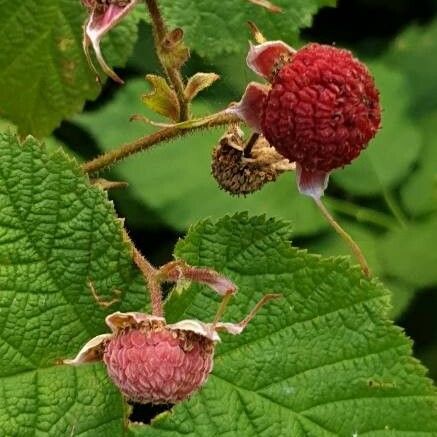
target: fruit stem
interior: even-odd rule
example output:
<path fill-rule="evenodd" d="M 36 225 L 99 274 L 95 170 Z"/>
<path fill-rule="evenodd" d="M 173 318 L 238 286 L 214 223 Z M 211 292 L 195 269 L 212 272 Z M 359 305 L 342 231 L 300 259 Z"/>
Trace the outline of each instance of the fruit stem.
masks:
<path fill-rule="evenodd" d="M 118 148 L 110 151 L 82 165 L 82 169 L 87 173 L 94 173 L 114 164 L 133 154 L 146 150 L 155 145 L 175 138 L 184 136 L 192 132 L 207 128 L 211 128 L 241 121 L 237 115 L 227 112 L 222 111 L 199 120 L 190 127 L 174 125 L 163 128 L 155 132 L 128 143 L 122 145 Z"/>
<path fill-rule="evenodd" d="M 227 293 L 223 298 L 217 311 L 213 321 L 213 329 L 214 329 L 216 324 L 221 320 L 233 294 L 234 293 Z"/>
<path fill-rule="evenodd" d="M 256 143 L 260 136 L 260 134 L 255 132 L 255 133 L 252 134 L 247 143 L 244 147 L 243 153 L 244 157 L 249 158 L 251 157 L 251 154 L 253 147 Z"/>
<path fill-rule="evenodd" d="M 157 2 L 156 0 L 146 0 L 145 3 L 152 21 L 154 39 L 157 55 L 170 83 L 172 84 L 177 96 L 180 108 L 180 117 L 179 121 L 186 121 L 189 117 L 189 104 L 184 94 L 185 85 L 180 72 L 179 69 L 168 64 L 162 54 L 164 50 L 162 42 L 163 42 L 167 34 L 167 30 Z"/>
<path fill-rule="evenodd" d="M 152 311 L 152 315 L 159 317 L 164 317 L 164 314 L 161 285 L 158 279 L 159 272 L 141 253 L 137 248 L 125 229 L 123 230 L 124 239 L 130 244 L 133 254 L 133 260 L 145 278 L 150 296 Z"/>
<path fill-rule="evenodd" d="M 322 213 L 329 223 L 343 240 L 347 243 L 352 252 L 357 259 L 361 267 L 362 271 L 365 276 L 370 277 L 371 273 L 367 262 L 359 246 L 353 239 L 338 223 L 327 209 L 319 197 L 313 197 L 316 204 Z"/>

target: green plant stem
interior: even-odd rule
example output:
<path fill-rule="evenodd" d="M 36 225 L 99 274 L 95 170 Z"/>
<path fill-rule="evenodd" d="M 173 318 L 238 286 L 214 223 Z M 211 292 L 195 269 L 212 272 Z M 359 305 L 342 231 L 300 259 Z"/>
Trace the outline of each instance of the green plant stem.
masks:
<path fill-rule="evenodd" d="M 336 212 L 352 217 L 361 223 L 366 223 L 378 226 L 388 230 L 392 230 L 398 227 L 397 223 L 391 216 L 369 208 L 364 208 L 353 203 L 338 199 L 335 198 L 325 197 L 326 203 L 330 208 Z"/>
<path fill-rule="evenodd" d="M 167 63 L 162 55 L 164 49 L 162 44 L 167 34 L 167 30 L 163 18 L 156 0 L 145 0 L 148 11 L 152 21 L 152 25 L 155 45 L 157 55 L 170 83 L 172 84 L 178 99 L 180 110 L 180 121 L 186 121 L 189 117 L 189 104 L 185 96 L 184 89 L 185 91 L 185 85 L 180 72 L 177 68 L 167 65 Z"/>
<path fill-rule="evenodd" d="M 198 120 L 198 123 L 190 127 L 185 127 L 176 125 L 163 128 L 151 134 L 140 138 L 132 142 L 123 145 L 116 149 L 110 151 L 82 165 L 82 169 L 87 173 L 94 173 L 110 166 L 133 154 L 146 150 L 157 144 L 171 140 L 205 128 L 210 128 L 225 125 L 241 121 L 236 115 L 223 112 L 221 112 Z"/>
<path fill-rule="evenodd" d="M 370 277 L 371 273 L 367 262 L 363 253 L 358 245 L 353 239 L 339 224 L 327 209 L 320 198 L 313 198 L 316 204 L 329 223 L 338 234 L 346 243 L 350 248 L 352 252 L 357 259 L 361 267 L 362 271 L 365 276 Z"/>
<path fill-rule="evenodd" d="M 397 204 L 396 200 L 393 196 L 389 191 L 385 189 L 383 192 L 383 196 L 386 203 L 391 212 L 398 222 L 403 229 L 407 229 L 407 219 L 399 205 Z"/>

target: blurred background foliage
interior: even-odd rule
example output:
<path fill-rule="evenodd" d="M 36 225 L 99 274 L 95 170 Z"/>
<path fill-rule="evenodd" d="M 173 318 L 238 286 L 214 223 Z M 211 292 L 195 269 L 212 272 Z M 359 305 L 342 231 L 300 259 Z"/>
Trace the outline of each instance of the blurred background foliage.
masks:
<path fill-rule="evenodd" d="M 347 47 L 368 63 L 380 88 L 383 107 L 383 128 L 375 140 L 354 164 L 333 174 L 326 196 L 328 206 L 362 247 L 373 270 L 393 292 L 393 316 L 415 341 L 415 353 L 429 369 L 432 377 L 437 378 L 437 230 L 437 4 L 434 0 L 339 0 L 337 8 L 322 8 L 314 18 L 313 25 L 301 33 L 299 42 L 292 36 L 296 46 L 315 41 Z M 132 236 L 147 256 L 157 265 L 170 260 L 175 242 L 195 221 L 208 217 L 218 217 L 237 210 L 289 219 L 294 225 L 294 245 L 325 255 L 347 254 L 347 249 L 327 225 L 310 200 L 296 193 L 294 175 L 286 174 L 253 196 L 234 198 L 219 190 L 210 173 L 211 152 L 223 132 L 217 129 L 192 135 L 126 160 L 103 175 L 107 179 L 128 181 L 128 188 L 111 191 L 111 195 Z M 97 101 L 87 103 L 84 112 L 62 123 L 50 141 L 64 144 L 83 161 L 149 132 L 154 129 L 142 123 L 128 121 L 129 115 L 140 114 L 157 120 L 141 103 L 140 96 L 149 90 L 144 74 L 159 73 L 159 65 L 153 52 L 150 26 L 141 21 L 138 41 L 126 67 L 118 72 L 128 82 L 122 87 L 108 81 Z M 189 76 L 199 71 L 220 73 L 221 80 L 198 96 L 193 111 L 199 115 L 220 109 L 239 99 L 248 81 L 255 79 L 245 65 L 245 48 L 240 44 L 225 54 L 215 51 L 214 43 L 197 43 L 183 74 Z M 263 30 L 268 38 L 278 37 L 271 25 Z M 181 14 L 180 26 L 187 20 L 182 11 L 173 11 L 173 15 Z M 241 21 L 240 34 L 249 36 L 249 31 Z M 164 13 L 172 8 L 170 2 L 164 2 Z M 285 31 L 286 23 L 281 22 L 281 33 Z M 218 25 L 217 38 L 222 38 Z"/>

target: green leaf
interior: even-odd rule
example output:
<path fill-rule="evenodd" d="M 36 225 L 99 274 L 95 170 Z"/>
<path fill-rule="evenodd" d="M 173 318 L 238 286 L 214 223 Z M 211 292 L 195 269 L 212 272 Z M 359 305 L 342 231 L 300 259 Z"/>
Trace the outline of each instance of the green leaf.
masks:
<path fill-rule="evenodd" d="M 147 94 L 143 94 L 142 99 L 143 104 L 148 107 L 152 111 L 179 122 L 179 111 L 180 113 L 179 103 L 175 91 L 171 89 L 164 77 L 156 75 L 149 74 L 146 75 L 146 79 L 149 83 L 152 89 Z"/>
<path fill-rule="evenodd" d="M 230 321 L 240 321 L 263 294 L 273 291 L 283 293 L 283 299 L 266 306 L 239 337 L 223 336 L 223 342 L 217 347 L 214 370 L 205 387 L 188 401 L 176 406 L 170 414 L 164 414 L 155 419 L 151 427 L 134 425 L 131 429 L 134 436 L 203 436 L 216 435 L 239 436 L 346 436 L 360 435 L 396 437 L 434 435 L 437 431 L 437 396 L 421 365 L 411 357 L 411 343 L 386 317 L 388 306 L 388 294 L 377 280 L 370 281 L 363 278 L 358 268 L 353 268 L 342 258 L 323 259 L 291 247 L 289 243 L 290 227 L 281 221 L 239 214 L 214 223 L 208 220 L 193 227 L 185 240 L 177 245 L 176 254 L 192 264 L 212 267 L 227 275 L 240 287 L 225 318 Z M 170 319 L 194 317 L 211 321 L 218 303 L 210 291 L 194 287 L 177 297 L 172 297 L 166 311 Z M 173 300 L 184 299 L 178 309 Z"/>
<path fill-rule="evenodd" d="M 357 223 L 341 219 L 341 226 L 350 234 L 360 247 L 366 258 L 373 275 L 381 277 L 385 285 L 391 292 L 391 302 L 392 308 L 390 312 L 390 317 L 396 319 L 406 310 L 415 292 L 414 288 L 409 283 L 405 284 L 401 280 L 386 276 L 384 270 L 384 266 L 378 255 L 378 242 L 381 237 L 380 233 L 373 232 L 369 226 L 364 226 Z M 314 253 L 319 253 L 324 256 L 330 256 L 347 255 L 350 260 L 350 250 L 339 237 L 336 233 L 331 230 L 327 234 L 323 235 L 316 239 L 309 242 L 306 247 Z M 397 250 L 403 250 L 401 245 Z"/>
<path fill-rule="evenodd" d="M 101 365 L 74 368 L 56 364 L 58 360 L 74 356 L 88 338 L 106 331 L 103 320 L 105 315 L 120 308 L 127 310 L 144 308 L 145 292 L 143 283 L 132 263 L 128 248 L 122 238 L 120 222 L 115 218 L 113 207 L 102 190 L 92 188 L 75 162 L 61 151 L 50 154 L 30 136 L 22 145 L 12 134 L 0 134 L 0 141 L 0 291 L 0 412 L 1 434 L 7 436 L 29 436 L 40 435 L 61 436 L 80 435 L 89 436 L 122 435 L 124 407 L 120 394 L 109 382 Z M 92 282 L 98 294 L 104 299 L 112 299 L 115 288 L 122 292 L 123 302 L 103 311 L 96 303 L 88 286 L 88 280 Z"/>
<path fill-rule="evenodd" d="M 384 269 L 388 273 L 401 279 L 407 283 L 420 287 L 427 287 L 437 284 L 437 253 L 435 249 L 437 241 L 437 216 L 435 215 L 428 219 L 408 226 L 408 228 L 387 234 L 387 237 L 379 241 L 378 254 Z"/>
<path fill-rule="evenodd" d="M 299 29 L 310 26 L 312 22 L 312 16 L 323 6 L 332 6 L 336 5 L 336 0 L 278 0 L 274 3 L 282 8 L 283 12 L 279 14 L 273 14 L 258 6 L 252 4 L 246 0 L 223 0 L 218 7 L 213 8 L 208 0 L 193 1 L 188 4 L 183 1 L 161 0 L 160 4 L 165 18 L 171 25 L 183 28 L 188 45 L 203 57 L 211 58 L 221 54 L 237 52 L 241 48 L 247 48 L 250 35 L 246 22 L 249 20 L 254 21 L 269 40 L 281 39 L 291 43 L 295 42 Z"/>
<path fill-rule="evenodd" d="M 19 128 L 21 134 L 31 133 L 39 137 L 47 136 L 65 118 L 81 110 L 86 99 L 93 99 L 99 94 L 100 88 L 96 83 L 95 77 L 87 63 L 82 50 L 82 28 L 86 14 L 79 0 L 43 0 L 39 1 L 27 0 L 20 1 L 0 0 L 0 27 L 2 34 L 0 42 L 0 104 L 2 115 L 15 123 Z M 103 50 L 110 64 L 120 66 L 126 61 L 136 37 L 136 18 L 132 15 L 104 39 Z"/>
<path fill-rule="evenodd" d="M 416 115 L 426 115 L 429 111 L 433 111 L 437 109 L 437 100 L 431 97 L 437 95 L 437 83 L 435 79 L 437 74 L 437 59 L 435 55 L 437 48 L 437 19 L 436 19 L 426 26 L 412 26 L 395 39 L 389 52 L 384 57 L 385 61 L 404 73 L 407 80 L 407 85 L 404 92 L 410 96 L 410 111 Z"/>
<path fill-rule="evenodd" d="M 422 215 L 433 211 L 437 211 L 437 138 L 435 134 L 435 128 L 437 121 L 437 112 L 433 112 L 418 122 L 422 130 L 424 146 L 421 151 L 417 169 L 411 175 L 401 189 L 401 195 L 402 201 L 408 212 L 416 216 Z"/>
<path fill-rule="evenodd" d="M 266 213 L 293 220 L 296 235 L 314 233 L 326 227 L 326 223 L 311 200 L 298 194 L 293 174 L 282 175 L 277 182 L 268 184 L 259 192 L 244 198 L 235 198 L 220 190 L 210 173 L 212 151 L 224 131 L 216 129 L 200 132 L 155 148 L 119 163 L 116 168 L 117 177 L 129 182 L 128 192 L 142 203 L 156 211 L 165 223 L 179 230 L 184 230 L 191 224 L 205 217 L 209 216 L 217 218 L 229 212 L 247 210 L 254 214 Z M 110 150 L 127 141 L 132 140 L 151 132 L 155 129 L 142 123 L 128 121 L 128 115 L 134 112 L 143 113 L 147 118 L 156 119 L 156 115 L 146 111 L 140 103 L 140 97 L 146 86 L 143 80 L 132 80 L 116 95 L 115 99 L 99 111 L 82 114 L 74 119 L 91 133 L 103 150 Z M 204 115 L 215 110 L 208 102 L 199 97 L 193 106 L 196 112 Z"/>
<path fill-rule="evenodd" d="M 417 129 L 414 122 L 408 115 L 409 96 L 405 91 L 407 85 L 401 73 L 380 63 L 372 62 L 369 66 L 375 77 L 376 83 L 381 93 L 381 104 L 383 109 L 382 128 L 378 133 L 375 138 L 361 154 L 360 157 L 342 170 L 338 170 L 333 173 L 333 180 L 344 189 L 349 192 L 358 195 L 370 196 L 392 188 L 401 182 L 411 170 L 412 166 L 419 154 L 422 143 L 420 133 Z"/>

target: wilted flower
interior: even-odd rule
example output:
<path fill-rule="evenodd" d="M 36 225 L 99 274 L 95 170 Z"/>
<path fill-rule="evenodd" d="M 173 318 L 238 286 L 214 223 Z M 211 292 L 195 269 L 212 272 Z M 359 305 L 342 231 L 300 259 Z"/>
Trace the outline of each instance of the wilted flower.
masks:
<path fill-rule="evenodd" d="M 101 40 L 104 35 L 121 21 L 121 19 L 129 13 L 137 4 L 138 0 L 82 0 L 83 5 L 87 8 L 89 15 L 84 25 L 83 47 L 88 61 L 93 70 L 98 74 L 91 59 L 89 51 L 89 45 L 91 44 L 94 50 L 98 62 L 104 72 L 116 82 L 123 83 L 123 81 L 107 64 L 102 55 L 100 45 Z"/>
<path fill-rule="evenodd" d="M 245 319 L 239 323 L 226 323 L 218 321 L 230 296 L 236 292 L 236 286 L 228 279 L 208 269 L 193 268 L 184 264 L 174 262 L 167 265 L 166 269 L 160 271 L 166 273 L 168 279 L 177 281 L 195 276 L 198 283 L 205 283 L 224 297 L 214 322 L 206 323 L 196 320 L 185 320 L 172 324 L 167 324 L 165 318 L 137 312 L 122 313 L 116 312 L 106 317 L 106 323 L 113 333 L 101 334 L 87 342 L 73 360 L 64 360 L 64 364 L 77 365 L 88 362 L 103 361 L 110 377 L 124 395 L 130 400 L 141 403 L 176 403 L 187 398 L 205 383 L 213 367 L 213 357 L 216 343 L 220 341 L 218 332 L 223 331 L 235 335 L 240 334 L 262 306 L 270 300 L 281 297 L 277 294 L 267 294 L 260 300 Z"/>

